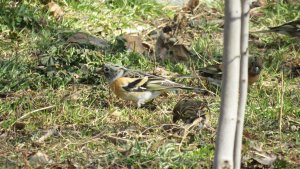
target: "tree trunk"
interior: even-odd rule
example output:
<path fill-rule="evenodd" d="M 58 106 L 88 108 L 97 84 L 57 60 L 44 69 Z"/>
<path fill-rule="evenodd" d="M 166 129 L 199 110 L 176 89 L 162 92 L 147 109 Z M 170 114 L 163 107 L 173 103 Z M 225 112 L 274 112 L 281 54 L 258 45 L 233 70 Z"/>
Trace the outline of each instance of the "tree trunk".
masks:
<path fill-rule="evenodd" d="M 239 94 L 240 66 L 241 44 L 240 46 L 241 38 L 241 1 L 231 0 L 225 0 L 225 17 L 224 40 L 224 52 L 223 57 L 224 69 L 224 73 L 222 79 L 222 85 L 221 108 L 221 114 L 219 119 L 219 123 L 217 135 L 216 149 L 214 163 L 214 168 L 234 168 L 234 151 L 235 137 L 237 122 L 238 100 Z"/>
<path fill-rule="evenodd" d="M 249 14 L 250 4 L 249 0 L 242 0 L 242 4 L 241 31 L 241 57 L 240 78 L 240 90 L 239 103 L 237 119 L 236 133 L 235 140 L 234 161 L 234 168 L 239 169 L 241 166 L 241 162 L 242 140 L 243 132 L 244 120 L 245 110 L 247 98 L 248 88 L 248 51 L 249 29 Z"/>

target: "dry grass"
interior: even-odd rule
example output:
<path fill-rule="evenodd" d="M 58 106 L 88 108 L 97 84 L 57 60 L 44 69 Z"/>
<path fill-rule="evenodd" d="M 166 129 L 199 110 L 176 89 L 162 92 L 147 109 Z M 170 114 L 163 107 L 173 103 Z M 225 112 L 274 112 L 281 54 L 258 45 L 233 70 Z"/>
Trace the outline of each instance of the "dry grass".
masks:
<path fill-rule="evenodd" d="M 214 90 L 216 96 L 198 95 L 194 98 L 207 101 L 210 109 L 210 120 L 209 127 L 202 129 L 187 126 L 180 123 L 172 124 L 172 112 L 174 105 L 181 99 L 195 94 L 187 92 L 172 93 L 157 98 L 154 102 L 156 109 L 152 110 L 144 108 L 138 109 L 132 104 L 116 98 L 108 89 L 103 77 L 93 71 L 105 61 L 129 65 L 133 68 L 151 72 L 154 68 L 154 63 L 141 55 L 119 51 L 105 51 L 95 48 L 71 46 L 64 45 L 67 36 L 79 30 L 103 37 L 113 43 L 120 32 L 119 28 L 125 29 L 141 25 L 152 27 L 157 19 L 171 17 L 174 11 L 160 11 L 161 7 L 151 2 L 145 3 L 139 2 L 124 4 L 119 1 L 109 4 L 93 1 L 78 2 L 72 1 L 57 3 L 64 9 L 65 15 L 62 20 L 56 20 L 44 10 L 44 6 L 38 2 L 25 1 L 16 8 L 8 1 L 0 4 L 13 12 L 11 13 L 4 10 L 0 12 L 0 50 L 1 54 L 0 67 L 0 164 L 1 168 L 27 168 L 41 166 L 57 168 L 78 167 L 89 168 L 199 168 L 211 168 L 213 158 L 216 129 L 220 103 L 220 90 Z M 298 45 L 287 37 L 275 34 L 258 35 L 250 44 L 250 53 L 262 57 L 265 61 L 261 79 L 250 88 L 245 125 L 243 152 L 243 167 L 269 168 L 256 162 L 252 157 L 257 148 L 252 143 L 261 144 L 262 153 L 276 154 L 278 160 L 272 165 L 276 168 L 295 168 L 300 163 L 299 131 L 300 103 L 299 78 L 291 79 L 284 76 L 284 85 L 281 85 L 281 63 L 291 57 L 300 57 Z M 198 61 L 193 63 L 196 69 L 213 62 L 222 56 L 222 31 L 218 23 L 208 22 L 222 16 L 222 2 L 208 6 L 215 12 L 211 17 L 203 11 L 208 23 L 197 29 L 200 36 L 192 42 Z M 266 7 L 261 9 L 263 16 L 252 16 L 251 29 L 261 29 L 268 25 L 272 26 L 298 17 L 300 5 L 276 4 L 270 2 Z M 192 73 L 188 65 L 165 62 L 164 66 L 167 71 L 182 74 Z M 54 65 L 41 64 L 43 59 L 54 60 Z M 187 80 L 181 83 L 196 84 Z M 87 70 L 80 66 L 89 65 Z M 281 122 L 277 119 L 281 112 Z M 43 24 L 39 20 L 43 15 Z M 37 162 L 36 158 L 46 162 Z M 10 20 L 21 21 L 14 23 Z"/>

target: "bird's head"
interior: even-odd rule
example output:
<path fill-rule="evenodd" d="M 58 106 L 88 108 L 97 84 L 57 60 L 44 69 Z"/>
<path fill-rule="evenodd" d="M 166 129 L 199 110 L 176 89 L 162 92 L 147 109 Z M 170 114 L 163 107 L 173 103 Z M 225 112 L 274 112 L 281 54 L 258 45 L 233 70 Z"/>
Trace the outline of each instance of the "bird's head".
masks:
<path fill-rule="evenodd" d="M 106 78 L 110 83 L 117 79 L 118 78 L 123 76 L 127 70 L 125 67 L 120 66 L 109 63 L 107 63 L 103 65 L 103 73 Z"/>

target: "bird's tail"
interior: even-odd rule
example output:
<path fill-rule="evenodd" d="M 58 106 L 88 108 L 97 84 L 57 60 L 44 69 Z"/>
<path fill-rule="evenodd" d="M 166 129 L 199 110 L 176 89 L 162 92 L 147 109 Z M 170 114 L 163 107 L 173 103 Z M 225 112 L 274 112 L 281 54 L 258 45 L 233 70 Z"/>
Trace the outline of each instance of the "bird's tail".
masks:
<path fill-rule="evenodd" d="M 183 87 L 178 87 L 178 89 L 189 90 L 193 90 L 198 91 L 203 89 L 199 88 L 191 87 L 181 86 Z"/>
<path fill-rule="evenodd" d="M 184 87 L 177 87 L 177 89 L 187 90 L 192 91 L 196 93 L 205 94 L 209 94 L 207 93 L 212 94 L 214 95 L 214 93 L 206 89 L 194 87 L 188 87 L 182 86 Z"/>
<path fill-rule="evenodd" d="M 254 31 L 249 33 L 265 33 L 274 32 L 274 30 L 261 30 L 259 31 Z"/>

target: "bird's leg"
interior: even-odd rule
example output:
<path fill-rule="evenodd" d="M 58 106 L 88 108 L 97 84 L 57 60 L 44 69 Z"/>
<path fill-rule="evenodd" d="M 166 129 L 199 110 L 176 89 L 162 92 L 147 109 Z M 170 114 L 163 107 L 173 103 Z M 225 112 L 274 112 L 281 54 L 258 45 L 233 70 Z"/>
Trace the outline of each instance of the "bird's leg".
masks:
<path fill-rule="evenodd" d="M 156 109 L 157 106 L 154 104 L 154 99 L 152 99 L 152 100 L 143 105 L 142 107 L 152 111 Z"/>

